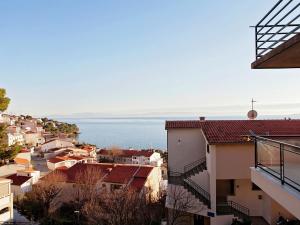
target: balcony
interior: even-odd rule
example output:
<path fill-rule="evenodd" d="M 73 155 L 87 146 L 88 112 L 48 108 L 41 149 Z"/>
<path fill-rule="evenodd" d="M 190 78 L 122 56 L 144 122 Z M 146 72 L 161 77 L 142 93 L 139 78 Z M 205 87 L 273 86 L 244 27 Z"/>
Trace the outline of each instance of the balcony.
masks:
<path fill-rule="evenodd" d="M 287 143 L 282 141 L 282 136 L 278 141 L 278 137 L 272 139 L 263 137 L 255 136 L 255 168 L 251 168 L 251 180 L 269 196 L 300 220 L 300 172 L 300 147 L 292 144 Z M 299 140 L 299 137 L 295 137 L 296 139 Z M 285 139 L 287 142 L 289 139 Z"/>
<path fill-rule="evenodd" d="M 300 68 L 300 0 L 280 0 L 258 23 L 255 27 L 255 43 L 256 59 L 251 66 L 254 69 L 290 68 Z"/>

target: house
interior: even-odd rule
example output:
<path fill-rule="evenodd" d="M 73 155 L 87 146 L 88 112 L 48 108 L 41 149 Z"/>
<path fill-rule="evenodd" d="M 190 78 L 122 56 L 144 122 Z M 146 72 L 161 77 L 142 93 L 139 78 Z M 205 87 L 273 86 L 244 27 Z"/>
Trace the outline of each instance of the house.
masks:
<path fill-rule="evenodd" d="M 146 165 L 161 166 L 163 162 L 163 160 L 161 157 L 160 153 L 156 152 L 152 150 L 139 150 L 125 149 L 121 149 L 111 150 L 101 149 L 97 154 L 98 160 L 116 162 L 114 163 L 133 164 Z"/>
<path fill-rule="evenodd" d="M 0 178 L 0 221 L 3 222 L 8 222 L 12 220 L 13 218 L 13 194 L 11 191 L 11 181 L 10 179 Z"/>
<path fill-rule="evenodd" d="M 15 144 L 22 145 L 25 143 L 24 138 L 22 134 L 23 133 L 7 133 L 8 141 L 8 146 L 11 146 Z"/>
<path fill-rule="evenodd" d="M 17 170 L 16 173 L 11 174 L 5 177 L 8 179 L 12 180 L 11 186 L 11 190 L 15 196 L 21 196 L 25 193 L 32 190 L 32 185 L 37 183 L 39 181 L 40 177 L 40 171 L 34 170 L 31 165 L 30 167 L 25 167 L 27 168 Z"/>
<path fill-rule="evenodd" d="M 160 194 L 160 189 L 161 173 L 159 167 L 148 166 L 144 165 L 130 165 L 122 164 L 100 163 L 78 163 L 73 166 L 69 168 L 64 168 L 57 170 L 66 178 L 62 181 L 66 183 L 65 189 L 68 193 L 72 193 L 72 190 L 74 190 L 74 184 L 82 182 L 81 179 L 84 179 L 84 175 L 89 171 L 99 172 L 101 178 L 97 184 L 98 187 L 104 191 L 110 192 L 117 189 L 124 187 L 131 188 L 139 192 L 146 192 L 150 191 L 152 193 L 147 193 L 153 198 L 157 199 Z"/>
<path fill-rule="evenodd" d="M 6 177 L 6 178 L 11 180 L 12 181 L 11 186 L 11 190 L 14 195 L 17 196 L 23 195 L 23 194 L 32 190 L 32 177 L 30 176 L 26 176 L 17 174 L 13 174 L 11 175 Z"/>
<path fill-rule="evenodd" d="M 300 218 L 300 203 L 296 204 L 300 199 L 300 192 L 293 191 L 294 199 L 290 196 L 284 200 L 291 202 L 289 207 L 278 199 L 282 200 L 284 195 L 278 195 L 279 191 L 275 197 L 270 185 L 263 177 L 268 175 L 262 172 L 263 164 L 271 168 L 279 163 L 279 153 L 272 153 L 272 149 L 268 149 L 268 153 L 264 153 L 259 164 L 255 163 L 257 159 L 254 153 L 257 146 L 251 137 L 254 135 L 283 140 L 287 140 L 293 144 L 300 143 L 300 120 L 206 120 L 184 121 L 167 121 L 166 126 L 168 142 L 168 160 L 169 182 L 166 205 L 171 215 L 174 208 L 174 190 L 182 190 L 196 202 L 194 206 L 185 210 L 187 215 L 186 220 L 181 224 L 193 224 L 230 225 L 233 218 L 259 220 L 266 224 L 273 224 L 278 219 L 278 215 L 283 215 L 290 219 Z M 300 161 L 294 156 L 294 164 L 300 165 Z M 292 204 L 294 207 L 294 211 L 290 209 Z M 300 178 L 296 173 L 292 175 Z M 255 168 L 255 164 L 261 166 Z M 260 143 L 265 143 L 262 139 Z M 294 177 L 293 180 L 298 180 Z"/>
<path fill-rule="evenodd" d="M 44 142 L 45 144 L 45 138 L 40 134 L 42 133 L 30 131 L 27 131 L 23 133 L 25 144 L 29 145 L 30 146 L 38 146 L 43 144 Z"/>
<path fill-rule="evenodd" d="M 71 150 L 73 155 L 78 156 L 82 156 L 91 157 L 95 159 L 97 158 L 96 149 L 97 149 L 96 146 L 86 145 L 82 145 L 84 146 L 80 146 L 75 148 L 69 148 L 67 149 Z"/>
<path fill-rule="evenodd" d="M 82 163 L 95 162 L 88 157 L 75 156 L 67 154 L 68 153 L 63 153 L 59 155 L 58 155 L 47 160 L 47 166 L 50 170 L 54 170 L 61 167 L 65 167 L 69 168 L 78 163 Z"/>
<path fill-rule="evenodd" d="M 53 139 L 48 141 L 43 144 L 42 143 L 41 150 L 42 152 L 46 152 L 52 149 L 59 148 L 74 147 L 74 144 L 71 142 L 59 139 Z"/>

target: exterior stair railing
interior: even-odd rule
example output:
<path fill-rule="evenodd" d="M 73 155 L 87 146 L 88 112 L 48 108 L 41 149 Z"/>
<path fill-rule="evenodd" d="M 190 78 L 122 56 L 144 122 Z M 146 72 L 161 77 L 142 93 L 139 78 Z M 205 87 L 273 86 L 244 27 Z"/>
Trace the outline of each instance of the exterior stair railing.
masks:
<path fill-rule="evenodd" d="M 169 171 L 168 174 L 168 182 L 171 184 L 180 185 L 184 187 L 185 189 L 191 193 L 198 199 L 210 208 L 211 203 L 210 202 L 210 194 L 206 191 L 200 186 L 191 179 L 189 178 L 192 176 L 206 169 L 206 158 L 202 158 L 202 159 L 197 160 L 185 166 L 184 167 L 184 173 Z"/>
<path fill-rule="evenodd" d="M 206 169 L 206 157 L 204 157 L 200 159 L 193 162 L 189 164 L 184 166 L 184 174 L 185 178 L 187 178 L 200 172 L 201 172 Z"/>
<path fill-rule="evenodd" d="M 196 183 L 192 180 L 188 178 L 183 180 L 184 184 L 183 185 L 186 189 L 196 197 L 202 202 L 210 208 L 211 207 L 210 194 L 201 187 Z"/>
<path fill-rule="evenodd" d="M 185 166 L 184 167 L 184 173 L 169 171 L 168 174 L 168 183 L 183 186 L 185 189 L 210 208 L 211 206 L 211 202 L 210 193 L 208 192 L 202 187 L 191 179 L 190 177 L 206 169 L 206 158 L 202 158 L 191 163 Z M 224 201 L 226 202 L 217 203 L 217 215 L 233 215 L 241 219 L 250 220 L 250 214 L 249 209 L 233 201 Z"/>
<path fill-rule="evenodd" d="M 217 215 L 233 215 L 236 217 L 246 220 L 250 220 L 250 212 L 248 208 L 237 203 L 233 201 L 227 201 L 223 202 L 217 203 Z"/>

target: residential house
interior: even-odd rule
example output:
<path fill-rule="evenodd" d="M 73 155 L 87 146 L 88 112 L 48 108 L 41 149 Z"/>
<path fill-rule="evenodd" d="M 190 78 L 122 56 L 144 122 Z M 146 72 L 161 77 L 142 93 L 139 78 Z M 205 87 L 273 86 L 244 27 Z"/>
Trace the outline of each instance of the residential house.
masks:
<path fill-rule="evenodd" d="M 25 133 L 24 131 L 23 137 L 24 135 L 25 144 L 29 145 L 30 146 L 37 146 L 41 145 L 45 143 L 45 139 L 42 135 L 41 133 L 37 132 L 30 131 L 26 131 Z"/>
<path fill-rule="evenodd" d="M 25 194 L 27 192 L 32 190 L 32 185 L 38 182 L 40 178 L 40 171 L 35 170 L 31 167 L 33 166 L 30 166 L 23 169 L 17 170 L 17 172 L 6 176 L 6 178 L 12 180 L 11 186 L 11 190 L 15 196 L 21 196 Z"/>
<path fill-rule="evenodd" d="M 11 146 L 15 144 L 22 145 L 25 143 L 24 138 L 22 134 L 23 133 L 7 133 L 8 141 L 8 146 Z"/>
<path fill-rule="evenodd" d="M 97 154 L 98 160 L 115 162 L 116 163 L 131 164 L 148 165 L 157 166 L 161 166 L 163 162 L 163 160 L 161 157 L 160 153 L 156 152 L 152 150 L 141 150 L 123 149 L 109 150 L 105 149 L 101 149 Z"/>
<path fill-rule="evenodd" d="M 74 147 L 74 144 L 72 142 L 59 139 L 53 139 L 48 141 L 43 144 L 42 143 L 41 150 L 42 152 L 46 152 L 52 149 L 59 148 Z"/>
<path fill-rule="evenodd" d="M 6 178 L 11 180 L 12 181 L 11 185 L 11 189 L 12 193 L 16 196 L 21 196 L 27 192 L 31 191 L 32 189 L 32 177 L 28 176 L 21 175 L 17 174 L 13 174 L 11 175 L 6 177 Z"/>
<path fill-rule="evenodd" d="M 9 179 L 0 178 L 0 219 L 1 223 L 6 222 L 12 221 L 13 217 L 13 194 L 11 191 L 11 180 Z"/>
<path fill-rule="evenodd" d="M 283 215 L 291 219 L 299 218 L 300 202 L 296 206 L 296 202 L 300 200 L 300 193 L 293 192 L 294 200 L 290 202 L 294 207 L 295 212 L 275 198 L 269 184 L 262 182 L 262 170 L 255 167 L 255 143 L 252 137 L 254 135 L 285 138 L 298 143 L 300 142 L 300 120 L 229 120 L 225 121 L 219 120 L 207 120 L 184 121 L 166 121 L 168 144 L 168 160 L 169 182 L 166 207 L 167 206 L 171 213 L 174 208 L 173 190 L 182 190 L 196 202 L 195 206 L 185 210 L 187 214 L 186 220 L 181 224 L 192 224 L 231 225 L 233 218 L 250 219 L 259 223 L 274 224 L 279 215 Z M 263 155 L 270 161 L 260 161 L 269 165 L 278 165 L 278 159 L 268 153 Z M 300 165 L 300 161 L 294 163 Z M 271 164 L 270 158 L 274 160 Z"/>
<path fill-rule="evenodd" d="M 90 158 L 88 157 L 76 156 L 70 155 L 66 153 L 63 153 L 47 160 L 47 166 L 50 170 L 54 170 L 61 167 L 66 168 L 72 167 L 74 165 L 78 163 L 84 163 L 93 162 L 95 161 L 90 161 Z"/>
<path fill-rule="evenodd" d="M 83 179 L 88 170 L 98 172 L 102 175 L 97 185 L 98 187 L 104 191 L 109 192 L 120 188 L 125 187 L 131 188 L 139 192 L 149 194 L 153 199 L 157 199 L 160 195 L 160 189 L 161 173 L 158 167 L 142 165 L 110 164 L 112 163 L 95 163 L 91 164 L 87 163 L 78 163 L 68 169 L 64 168 L 57 170 L 66 178 L 62 181 L 66 183 L 65 190 L 70 194 L 74 188 L 74 184 L 78 183 L 83 181 L 77 179 Z"/>

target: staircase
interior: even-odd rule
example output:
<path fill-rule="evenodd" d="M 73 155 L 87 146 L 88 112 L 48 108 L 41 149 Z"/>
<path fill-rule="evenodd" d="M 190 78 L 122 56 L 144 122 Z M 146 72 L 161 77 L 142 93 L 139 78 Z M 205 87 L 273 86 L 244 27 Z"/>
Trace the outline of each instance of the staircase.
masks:
<path fill-rule="evenodd" d="M 184 167 L 184 177 L 187 178 L 191 177 L 191 176 L 195 175 L 200 172 L 203 172 L 203 170 L 206 170 L 206 157 L 203 158 L 198 160 L 197 160 L 185 166 Z"/>
<path fill-rule="evenodd" d="M 206 169 L 206 158 L 201 159 L 184 166 L 184 173 L 174 172 L 169 171 L 169 177 L 168 175 L 169 183 L 171 184 L 180 185 L 182 186 L 197 199 L 204 203 L 206 205 L 210 208 L 210 194 L 206 191 L 200 186 L 191 179 L 191 176 L 193 176 L 200 172 L 204 172 L 202 171 Z"/>
<path fill-rule="evenodd" d="M 191 193 L 198 199 L 210 208 L 211 204 L 210 199 L 210 194 L 202 188 L 196 183 L 192 180 L 188 178 L 183 180 L 183 185 L 186 190 Z"/>
<path fill-rule="evenodd" d="M 203 158 L 184 166 L 184 173 L 175 172 L 169 171 L 168 178 L 168 183 L 182 186 L 197 199 L 204 204 L 209 208 L 211 208 L 211 204 L 210 193 L 208 192 L 202 187 L 191 179 L 191 177 L 207 169 L 206 162 L 206 158 Z M 233 201 L 225 201 L 223 202 L 217 203 L 217 215 L 232 215 L 238 218 L 246 220 L 250 220 L 249 209 Z"/>
<path fill-rule="evenodd" d="M 244 220 L 250 220 L 250 214 L 249 209 L 233 201 L 224 201 L 226 202 L 217 203 L 217 215 L 234 215 L 234 216 Z"/>

